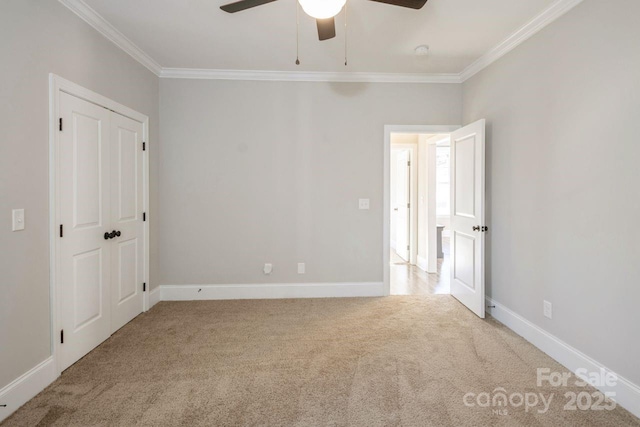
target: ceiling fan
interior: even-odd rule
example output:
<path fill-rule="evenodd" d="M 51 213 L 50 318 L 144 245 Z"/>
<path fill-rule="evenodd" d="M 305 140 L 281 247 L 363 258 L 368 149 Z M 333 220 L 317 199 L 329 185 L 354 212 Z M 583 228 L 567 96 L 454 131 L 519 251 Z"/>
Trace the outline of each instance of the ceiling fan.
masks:
<path fill-rule="evenodd" d="M 334 17 L 340 12 L 346 3 L 346 0 L 297 0 L 305 13 L 316 19 L 318 32 L 319 40 L 327 40 L 336 37 L 335 22 Z M 221 6 L 222 10 L 229 13 L 234 13 L 251 8 L 272 2 L 278 0 L 242 0 Z M 370 0 L 373 1 L 413 9 L 420 9 L 426 4 L 427 0 Z"/>

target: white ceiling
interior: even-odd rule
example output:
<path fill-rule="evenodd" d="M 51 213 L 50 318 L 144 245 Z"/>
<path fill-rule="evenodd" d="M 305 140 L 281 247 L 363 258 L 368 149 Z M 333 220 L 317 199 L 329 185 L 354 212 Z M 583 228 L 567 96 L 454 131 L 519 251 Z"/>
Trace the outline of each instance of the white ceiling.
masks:
<path fill-rule="evenodd" d="M 296 0 L 282 0 L 234 14 L 227 14 L 218 8 L 228 0 L 84 0 L 87 4 L 164 68 L 181 68 L 238 70 L 308 71 L 394 73 L 459 73 L 481 56 L 508 37 L 552 4 L 555 0 L 429 0 L 424 8 L 418 11 L 365 0 L 348 0 L 348 66 L 344 67 L 344 13 L 337 17 L 337 38 L 328 41 L 318 42 L 315 21 L 300 11 L 300 65 L 296 67 Z M 425 59 L 417 59 L 413 54 L 414 47 L 423 44 L 429 45 L 431 54 Z"/>

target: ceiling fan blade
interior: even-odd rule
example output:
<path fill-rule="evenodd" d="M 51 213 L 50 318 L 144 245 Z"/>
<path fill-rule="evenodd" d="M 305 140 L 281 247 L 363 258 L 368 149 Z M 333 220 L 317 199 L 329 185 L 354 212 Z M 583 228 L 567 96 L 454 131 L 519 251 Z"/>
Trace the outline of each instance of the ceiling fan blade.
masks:
<path fill-rule="evenodd" d="M 227 4 L 220 7 L 224 12 L 233 13 L 237 12 L 258 6 L 272 2 L 277 0 L 243 0 L 236 2 Z"/>
<path fill-rule="evenodd" d="M 409 8 L 416 9 L 420 9 L 426 4 L 427 0 L 370 0 L 374 1 L 392 5 Z"/>
<path fill-rule="evenodd" d="M 322 40 L 326 40 L 336 37 L 335 21 L 334 17 L 326 19 L 317 19 L 317 25 L 319 40 L 324 41 Z"/>

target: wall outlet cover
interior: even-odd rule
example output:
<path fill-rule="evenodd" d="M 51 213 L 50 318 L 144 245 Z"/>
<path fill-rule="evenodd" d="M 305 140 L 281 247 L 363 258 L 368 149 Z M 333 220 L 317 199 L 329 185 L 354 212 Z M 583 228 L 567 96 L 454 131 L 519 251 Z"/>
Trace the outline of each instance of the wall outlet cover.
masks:
<path fill-rule="evenodd" d="M 306 267 L 305 263 L 298 263 L 298 274 L 305 274 L 306 272 Z"/>
<path fill-rule="evenodd" d="M 359 209 L 362 210 L 366 210 L 370 209 L 370 199 L 359 199 Z"/>
<path fill-rule="evenodd" d="M 268 275 L 272 273 L 273 269 L 273 265 L 269 263 L 265 263 L 264 266 L 263 270 L 264 274 Z"/>

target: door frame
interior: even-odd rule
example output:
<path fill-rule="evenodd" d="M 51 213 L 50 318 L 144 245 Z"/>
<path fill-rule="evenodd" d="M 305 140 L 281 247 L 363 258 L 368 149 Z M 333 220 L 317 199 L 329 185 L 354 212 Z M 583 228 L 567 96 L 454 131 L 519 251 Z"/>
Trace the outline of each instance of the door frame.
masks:
<path fill-rule="evenodd" d="M 384 296 L 390 296 L 390 214 L 389 210 L 390 200 L 390 167 L 391 133 L 406 134 L 443 134 L 450 133 L 462 127 L 459 125 L 384 125 L 383 184 L 383 246 L 382 250 L 383 270 L 383 290 Z"/>
<path fill-rule="evenodd" d="M 59 222 L 57 201 L 58 185 L 57 166 L 58 162 L 59 128 L 60 93 L 66 93 L 107 109 L 143 124 L 143 140 L 146 144 L 146 149 L 143 153 L 143 208 L 146 215 L 146 220 L 143 227 L 144 239 L 143 279 L 147 286 L 146 292 L 143 293 L 142 312 L 149 310 L 149 295 L 150 291 L 149 274 L 149 236 L 150 226 L 149 183 L 150 179 L 149 170 L 149 117 L 131 109 L 99 94 L 52 73 L 49 76 L 49 241 L 50 267 L 49 276 L 50 298 L 50 323 L 51 327 L 50 348 L 56 372 L 56 377 L 61 374 L 58 355 L 60 346 L 58 335 L 60 328 L 58 288 L 56 280 L 59 269 L 58 226 Z"/>

